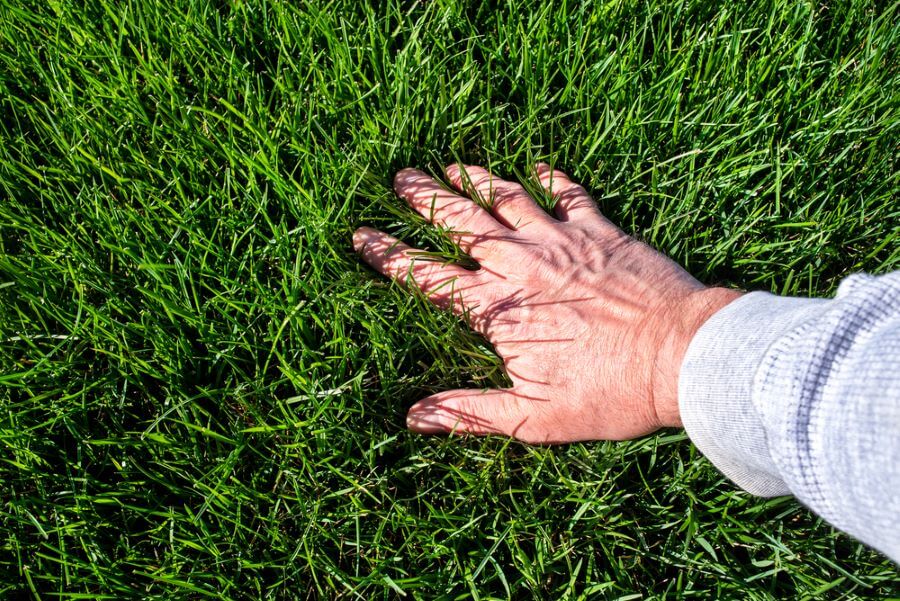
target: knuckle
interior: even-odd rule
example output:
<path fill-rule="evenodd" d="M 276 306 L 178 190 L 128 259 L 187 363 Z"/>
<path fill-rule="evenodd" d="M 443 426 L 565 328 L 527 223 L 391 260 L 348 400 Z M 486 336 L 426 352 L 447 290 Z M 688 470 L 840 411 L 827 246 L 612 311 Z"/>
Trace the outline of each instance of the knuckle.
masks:
<path fill-rule="evenodd" d="M 525 189 L 520 184 L 514 183 L 510 183 L 496 187 L 493 191 L 493 202 L 496 204 L 509 203 L 529 197 Z"/>
<path fill-rule="evenodd" d="M 476 243 L 480 251 L 486 256 L 498 256 L 504 254 L 506 247 L 506 242 L 503 240 L 496 236 L 481 236 L 479 240 Z"/>

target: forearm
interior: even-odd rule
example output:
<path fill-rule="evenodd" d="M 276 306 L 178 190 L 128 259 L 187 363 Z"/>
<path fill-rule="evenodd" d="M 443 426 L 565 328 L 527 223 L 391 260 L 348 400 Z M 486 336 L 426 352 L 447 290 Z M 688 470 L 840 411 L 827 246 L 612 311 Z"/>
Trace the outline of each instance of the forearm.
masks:
<path fill-rule="evenodd" d="M 900 316 L 900 272 L 878 278 L 857 275 L 844 281 L 835 300 L 783 298 L 765 293 L 750 293 L 726 306 L 707 321 L 690 344 L 679 376 L 679 401 L 683 423 L 694 442 L 720 470 L 749 492 L 765 496 L 792 494 L 830 522 L 897 560 L 900 556 Z"/>

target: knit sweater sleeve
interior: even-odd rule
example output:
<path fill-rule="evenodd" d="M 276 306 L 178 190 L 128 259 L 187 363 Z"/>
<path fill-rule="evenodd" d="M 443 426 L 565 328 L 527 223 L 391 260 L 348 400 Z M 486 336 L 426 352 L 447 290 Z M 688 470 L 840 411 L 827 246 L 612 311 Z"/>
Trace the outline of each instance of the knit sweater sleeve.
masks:
<path fill-rule="evenodd" d="M 900 271 L 882 276 L 854 275 L 843 280 L 833 300 L 786 298 L 760 292 L 745 294 L 714 314 L 696 334 L 687 351 L 679 376 L 679 405 L 686 431 L 701 452 L 737 485 L 754 494 L 765 496 L 790 494 L 835 526 L 900 562 Z"/>

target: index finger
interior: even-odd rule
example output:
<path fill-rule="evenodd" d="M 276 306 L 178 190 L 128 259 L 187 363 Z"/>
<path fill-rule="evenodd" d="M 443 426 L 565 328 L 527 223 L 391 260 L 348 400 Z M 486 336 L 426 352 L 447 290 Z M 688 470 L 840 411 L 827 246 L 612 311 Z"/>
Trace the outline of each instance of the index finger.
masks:
<path fill-rule="evenodd" d="M 361 227 L 354 233 L 353 240 L 354 248 L 368 264 L 381 273 L 408 287 L 413 286 L 421 290 L 429 300 L 442 308 L 449 309 L 461 315 L 471 308 L 474 289 L 485 283 L 476 274 L 456 265 L 429 259 L 427 253 L 416 249 L 385 233 L 366 227 Z"/>

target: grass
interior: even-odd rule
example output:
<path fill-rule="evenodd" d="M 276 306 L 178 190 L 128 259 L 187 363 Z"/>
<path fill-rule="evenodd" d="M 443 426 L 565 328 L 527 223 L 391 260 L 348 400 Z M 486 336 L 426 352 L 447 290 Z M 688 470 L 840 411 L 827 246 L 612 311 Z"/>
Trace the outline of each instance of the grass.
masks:
<path fill-rule="evenodd" d="M 315 2 L 182 0 L 77 2 L 0 1 L 0 597 L 45 599 L 354 598 L 460 599 L 900 598 L 898 569 L 886 559 L 836 532 L 789 498 L 757 499 L 735 488 L 699 456 L 682 432 L 668 431 L 638 441 L 535 448 L 498 438 L 461 440 L 412 436 L 404 430 L 404 409 L 427 392 L 503 381 L 492 349 L 460 324 L 378 277 L 352 255 L 352 229 L 366 223 L 453 257 L 451 246 L 392 195 L 392 173 L 408 164 L 435 172 L 454 159 L 490 166 L 504 177 L 525 176 L 534 160 L 548 159 L 588 186 L 611 219 L 681 262 L 703 281 L 796 295 L 829 295 L 843 276 L 861 270 L 879 273 L 900 268 L 900 56 L 900 3 L 868 1 L 731 3 L 700 0 L 481 3 Z"/>

